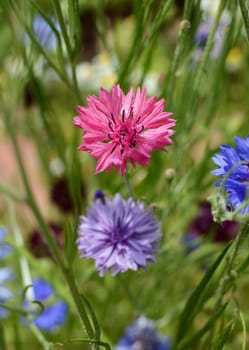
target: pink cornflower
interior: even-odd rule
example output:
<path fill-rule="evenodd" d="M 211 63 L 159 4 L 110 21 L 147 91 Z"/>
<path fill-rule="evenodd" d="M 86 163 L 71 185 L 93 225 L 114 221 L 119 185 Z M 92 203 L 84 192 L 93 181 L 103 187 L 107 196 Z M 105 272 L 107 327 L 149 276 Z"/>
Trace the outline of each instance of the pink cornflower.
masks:
<path fill-rule="evenodd" d="M 74 118 L 74 125 L 84 130 L 82 142 L 78 149 L 89 152 L 94 157 L 98 159 L 96 174 L 106 169 L 108 172 L 113 165 L 116 171 L 120 170 L 123 176 L 126 171 L 128 161 L 134 166 L 137 164 L 144 166 L 148 165 L 152 150 L 165 150 L 165 146 L 172 144 L 170 137 L 174 132 L 171 128 L 175 125 L 175 120 L 170 118 L 172 114 L 171 112 L 164 112 L 164 98 L 157 101 L 155 96 L 146 99 L 146 89 L 138 88 L 135 94 L 132 87 L 126 96 L 118 85 L 115 85 L 110 93 L 104 89 L 100 89 L 99 97 L 93 96 L 89 96 L 87 100 L 88 107 L 78 106 L 77 109 L 79 115 Z"/>

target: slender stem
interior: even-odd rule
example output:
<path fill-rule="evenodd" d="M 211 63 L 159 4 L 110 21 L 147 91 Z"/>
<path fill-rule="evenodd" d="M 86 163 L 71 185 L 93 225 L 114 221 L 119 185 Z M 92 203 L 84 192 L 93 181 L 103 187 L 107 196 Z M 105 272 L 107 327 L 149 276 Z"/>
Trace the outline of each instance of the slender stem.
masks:
<path fill-rule="evenodd" d="M 72 295 L 78 311 L 80 317 L 88 335 L 89 339 L 94 339 L 95 337 L 93 329 L 88 317 L 87 313 L 83 305 L 81 296 L 80 294 L 74 278 L 72 269 L 73 268 L 69 267 L 64 269 L 64 274 L 69 286 Z"/>
<path fill-rule="evenodd" d="M 219 24 L 220 18 L 226 2 L 228 0 L 222 0 L 219 5 L 218 9 L 212 28 L 209 36 L 208 37 L 207 43 L 200 61 L 199 65 L 193 85 L 193 90 L 198 92 L 201 79 L 202 76 L 210 53 L 213 45 L 215 35 Z"/>
<path fill-rule="evenodd" d="M 4 330 L 5 330 L 2 324 L 0 324 L 0 342 L 1 350 L 7 350 L 7 345 L 6 343 Z"/>
<path fill-rule="evenodd" d="M 15 200 L 13 201 L 21 202 L 25 202 L 26 200 L 25 196 L 22 194 L 17 193 L 17 191 L 13 191 L 6 187 L 7 186 L 1 185 L 0 186 L 0 192 L 11 199 Z"/>
<path fill-rule="evenodd" d="M 122 274 L 119 276 L 122 286 L 124 289 L 127 295 L 129 300 L 131 303 L 134 310 L 139 311 L 139 303 L 136 299 L 132 293 L 129 285 L 126 278 L 127 277 Z"/>
<path fill-rule="evenodd" d="M 134 200 L 135 198 L 132 188 L 130 184 L 128 172 L 126 171 L 123 177 L 127 188 L 130 195 Z"/>
<path fill-rule="evenodd" d="M 58 0 L 53 0 L 54 5 L 55 9 L 58 19 L 61 29 L 64 40 L 66 47 L 71 67 L 72 80 L 75 90 L 77 96 L 80 102 L 82 102 L 81 100 L 81 96 L 80 92 L 76 75 L 75 66 L 75 60 L 69 38 L 67 30 L 63 16 L 60 3 Z"/>
<path fill-rule="evenodd" d="M 248 1 L 243 0 L 239 0 L 240 9 L 242 14 L 244 24 L 247 35 L 247 38 L 249 42 L 249 14 Z M 247 6 L 246 4 L 247 2 Z"/>
<path fill-rule="evenodd" d="M 234 283 L 234 278 L 232 275 L 232 270 L 240 247 L 243 242 L 247 236 L 248 234 L 248 225 L 244 225 L 244 226 L 236 237 L 233 243 L 232 247 L 234 247 L 233 251 L 229 257 L 228 259 L 228 263 L 225 269 L 226 273 L 223 279 L 221 280 L 220 284 L 220 288 L 219 296 L 215 304 L 214 310 L 215 308 L 216 310 L 221 303 L 227 287 L 227 282 L 229 281 L 233 283 L 231 285 L 235 284 Z"/>
<path fill-rule="evenodd" d="M 18 248 L 22 248 L 24 246 L 23 239 L 22 235 L 19 229 L 16 219 L 15 210 L 13 204 L 14 203 L 8 202 L 9 215 L 11 222 L 14 235 Z M 20 266 L 23 283 L 24 287 L 30 285 L 32 285 L 32 280 L 31 273 L 30 271 L 28 262 L 25 256 L 26 255 L 20 254 Z M 33 288 L 28 288 L 27 291 L 26 295 L 28 300 L 34 300 L 34 295 Z"/>
<path fill-rule="evenodd" d="M 77 309 L 84 328 L 86 330 L 87 334 L 90 339 L 94 339 L 94 333 L 90 322 L 87 314 L 83 305 L 79 292 L 72 274 L 72 270 L 68 268 L 67 263 L 56 243 L 52 233 L 43 218 L 33 196 L 33 194 L 29 184 L 29 181 L 25 170 L 24 165 L 17 140 L 14 132 L 15 128 L 11 124 L 11 118 L 6 116 L 4 112 L 4 119 L 7 131 L 8 131 L 13 145 L 17 161 L 22 179 L 26 192 L 27 197 L 27 201 L 36 218 L 40 225 L 42 231 L 48 243 L 51 250 L 55 257 L 64 276 L 67 281 L 75 304 Z"/>
<path fill-rule="evenodd" d="M 67 30 L 61 9 L 61 6 L 59 1 L 57 0 L 53 0 L 53 2 L 55 9 L 57 15 L 58 21 L 60 25 L 61 30 L 67 50 L 70 61 L 72 60 L 72 52 L 70 43 L 68 35 Z"/>
<path fill-rule="evenodd" d="M 43 335 L 37 327 L 30 321 L 29 323 L 29 327 L 32 332 L 39 342 L 43 348 L 45 350 L 51 350 L 53 345 L 53 344 L 49 342 L 45 339 Z"/>

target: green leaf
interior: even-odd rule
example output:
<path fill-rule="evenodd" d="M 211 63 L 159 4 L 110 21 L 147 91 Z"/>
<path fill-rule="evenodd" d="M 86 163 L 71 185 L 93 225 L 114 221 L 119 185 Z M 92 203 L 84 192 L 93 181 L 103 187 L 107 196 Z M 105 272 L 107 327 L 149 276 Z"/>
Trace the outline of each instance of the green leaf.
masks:
<path fill-rule="evenodd" d="M 178 344 L 185 335 L 187 331 L 191 326 L 194 318 L 206 300 L 202 297 L 203 293 L 215 272 L 218 267 L 229 249 L 232 243 L 229 243 L 224 249 L 214 262 L 209 268 L 199 284 L 193 292 L 190 297 L 184 309 L 180 318 L 178 329 L 176 335 L 175 343 Z"/>
<path fill-rule="evenodd" d="M 85 296 L 81 294 L 83 301 L 87 307 L 88 310 L 91 317 L 92 322 L 94 326 L 94 335 L 96 340 L 99 341 L 100 341 L 101 331 L 95 314 L 93 309 L 88 301 Z"/>
<path fill-rule="evenodd" d="M 109 344 L 105 342 L 92 340 L 81 338 L 75 338 L 77 339 L 73 339 L 68 342 L 71 343 L 82 343 L 95 344 L 103 347 L 107 349 L 107 350 L 111 350 L 111 348 Z"/>
<path fill-rule="evenodd" d="M 7 347 L 5 339 L 4 329 L 2 325 L 0 323 L 0 349 L 3 350 L 7 350 Z"/>
<path fill-rule="evenodd" d="M 190 349 L 195 347 L 192 346 L 200 344 L 200 340 L 203 335 L 212 329 L 213 326 L 214 328 L 215 323 L 223 313 L 226 308 L 228 303 L 227 303 L 221 307 L 215 312 L 201 329 L 193 335 L 184 339 L 177 345 L 177 349 L 181 350 L 186 349 Z"/>

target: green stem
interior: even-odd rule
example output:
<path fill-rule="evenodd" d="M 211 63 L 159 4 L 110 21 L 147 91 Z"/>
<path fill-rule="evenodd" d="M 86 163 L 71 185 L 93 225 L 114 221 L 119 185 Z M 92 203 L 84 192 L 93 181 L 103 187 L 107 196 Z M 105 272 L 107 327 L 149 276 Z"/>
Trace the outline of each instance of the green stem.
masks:
<path fill-rule="evenodd" d="M 219 23 L 221 15 L 227 1 L 228 0 L 222 0 L 219 5 L 219 6 L 213 25 L 210 33 L 208 37 L 207 43 L 204 50 L 203 54 L 201 58 L 193 85 L 193 89 L 195 92 L 198 91 L 203 72 L 213 45 L 214 39 Z"/>
<path fill-rule="evenodd" d="M 43 348 L 45 350 L 51 350 L 53 346 L 53 344 L 47 341 L 44 337 L 40 330 L 30 321 L 29 323 L 29 327 L 34 336 L 35 336 Z"/>
<path fill-rule="evenodd" d="M 0 324 L 0 346 L 1 350 L 7 350 L 7 346 L 5 338 L 4 326 L 3 328 L 2 324 Z"/>
<path fill-rule="evenodd" d="M 249 10 L 248 1 L 244 0 L 239 0 L 239 4 L 242 15 L 245 28 L 247 36 L 248 42 L 249 40 Z M 247 2 L 247 6 L 246 4 Z"/>
<path fill-rule="evenodd" d="M 46 60 L 48 63 L 57 74 L 60 78 L 71 91 L 71 87 L 72 88 L 70 83 L 66 74 L 59 69 L 54 61 L 50 57 L 36 38 L 29 26 L 27 24 L 24 17 L 22 15 L 20 10 L 15 2 L 16 1 L 10 0 L 9 3 L 17 18 L 22 25 L 28 35 L 37 48 Z"/>
<path fill-rule="evenodd" d="M 17 246 L 19 249 L 23 247 L 24 246 L 23 239 L 22 235 L 20 231 L 17 223 L 15 211 L 13 203 L 9 202 L 8 205 L 9 215 L 13 231 Z M 20 254 L 19 258 L 20 264 L 21 273 L 24 287 L 30 285 L 32 285 L 32 280 L 31 273 L 30 271 L 28 262 L 25 256 L 26 255 Z M 28 297 L 28 299 L 33 300 L 34 298 L 33 288 L 29 288 L 26 293 Z"/>
<path fill-rule="evenodd" d="M 64 40 L 68 54 L 71 63 L 72 57 L 72 52 L 70 43 L 68 35 L 67 30 L 61 9 L 60 2 L 57 0 L 53 0 L 53 2 L 56 13 L 61 30 Z"/>
<path fill-rule="evenodd" d="M 135 200 L 135 198 L 131 185 L 129 180 L 129 176 L 127 172 L 128 171 L 126 171 L 123 177 L 127 188 L 129 193 L 131 197 Z"/>
<path fill-rule="evenodd" d="M 18 202 L 25 202 L 26 200 L 25 196 L 21 194 L 17 193 L 17 191 L 13 191 L 6 187 L 7 186 L 0 185 L 0 192 L 11 199 Z"/>
<path fill-rule="evenodd" d="M 10 136 L 14 149 L 21 176 L 26 192 L 27 197 L 27 201 L 37 220 L 46 239 L 51 250 L 54 255 L 65 278 L 68 283 L 73 299 L 79 314 L 80 318 L 89 338 L 94 340 L 94 333 L 90 322 L 87 314 L 83 305 L 79 292 L 72 274 L 72 270 L 68 267 L 64 257 L 62 254 L 55 241 L 53 235 L 51 231 L 45 222 L 35 201 L 24 166 L 19 146 L 17 140 L 15 136 L 15 128 L 11 124 L 11 118 L 6 116 L 4 112 L 4 117 L 6 128 Z"/>
<path fill-rule="evenodd" d="M 71 267 L 66 267 L 63 271 L 72 295 L 76 306 L 80 317 L 84 327 L 88 335 L 89 339 L 94 340 L 95 336 L 93 329 L 84 306 L 83 307 L 82 298 L 80 294 L 74 278 L 73 271 Z"/>
<path fill-rule="evenodd" d="M 53 0 L 54 5 L 57 16 L 59 22 L 66 47 L 70 63 L 71 68 L 72 80 L 76 94 L 80 102 L 82 102 L 81 97 L 81 95 L 76 75 L 75 66 L 75 59 L 68 35 L 67 30 L 63 16 L 60 3 L 58 0 Z"/>

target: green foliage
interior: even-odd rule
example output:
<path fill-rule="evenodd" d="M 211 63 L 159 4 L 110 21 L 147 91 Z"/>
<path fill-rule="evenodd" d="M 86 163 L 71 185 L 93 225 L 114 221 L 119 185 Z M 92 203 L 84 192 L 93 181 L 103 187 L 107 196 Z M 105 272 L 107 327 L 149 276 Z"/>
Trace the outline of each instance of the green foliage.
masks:
<path fill-rule="evenodd" d="M 235 135 L 248 136 L 248 123 L 249 53 L 248 49 L 249 27 L 248 6 L 245 1 L 221 0 L 214 12 L 211 0 L 209 10 L 203 8 L 204 1 L 145 0 L 101 1 L 56 0 L 50 1 L 11 0 L 0 2 L 1 23 L 0 78 L 1 125 L 0 158 L 2 166 L 0 177 L 0 191 L 3 198 L 0 202 L 1 222 L 11 231 L 6 241 L 14 247 L 14 253 L 2 263 L 15 269 L 16 279 L 9 284 L 15 298 L 3 305 L 11 314 L 0 326 L 0 349 L 7 350 L 38 349 L 111 349 L 123 335 L 125 329 L 137 316 L 142 314 L 155 321 L 160 332 L 171 339 L 173 350 L 223 350 L 247 349 L 249 324 L 248 279 L 248 217 L 227 211 L 224 194 L 216 191 L 213 186 L 216 181 L 210 173 L 214 166 L 210 160 L 221 144 L 232 143 Z M 172 111 L 177 122 L 172 146 L 166 152 L 155 152 L 148 167 L 129 168 L 129 180 L 114 172 L 95 174 L 96 160 L 86 153 L 77 151 L 82 133 L 71 124 L 77 105 L 85 105 L 89 95 L 97 95 L 101 86 L 109 90 L 117 82 L 125 92 L 131 87 L 147 86 L 148 95 L 166 99 L 165 110 Z M 109 197 L 119 192 L 127 199 L 133 191 L 135 199 L 141 199 L 154 210 L 161 223 L 163 235 L 156 265 L 149 265 L 148 270 L 130 271 L 114 278 L 109 274 L 102 278 L 98 276 L 93 261 L 80 258 L 76 245 L 79 216 L 85 215 L 97 189 L 101 189 Z M 56 292 L 70 306 L 66 324 L 51 333 L 40 331 L 32 322 L 26 328 L 20 320 L 20 313 L 24 314 L 22 294 L 28 291 L 27 276 L 44 278 L 52 285 Z M 199 202 L 208 198 L 213 204 L 213 220 L 233 219 L 244 222 L 240 233 L 231 243 L 219 244 L 206 237 L 199 237 L 198 248 L 189 253 L 181 241 L 198 209 Z M 60 210 L 51 199 L 51 192 L 55 179 L 66 178 L 72 209 L 67 211 Z M 39 230 L 50 256 L 38 259 L 30 249 L 30 236 L 34 229 Z M 209 35 L 199 55 L 195 36 L 199 26 L 209 14 L 212 18 Z M 42 18 L 54 40 L 55 47 L 49 50 L 43 40 L 46 31 L 40 23 L 40 37 L 35 31 L 34 20 L 38 14 Z M 217 56 L 213 53 L 221 23 L 224 18 L 227 23 Z M 50 225 L 53 221 L 62 227 L 62 245 L 56 238 Z"/>

